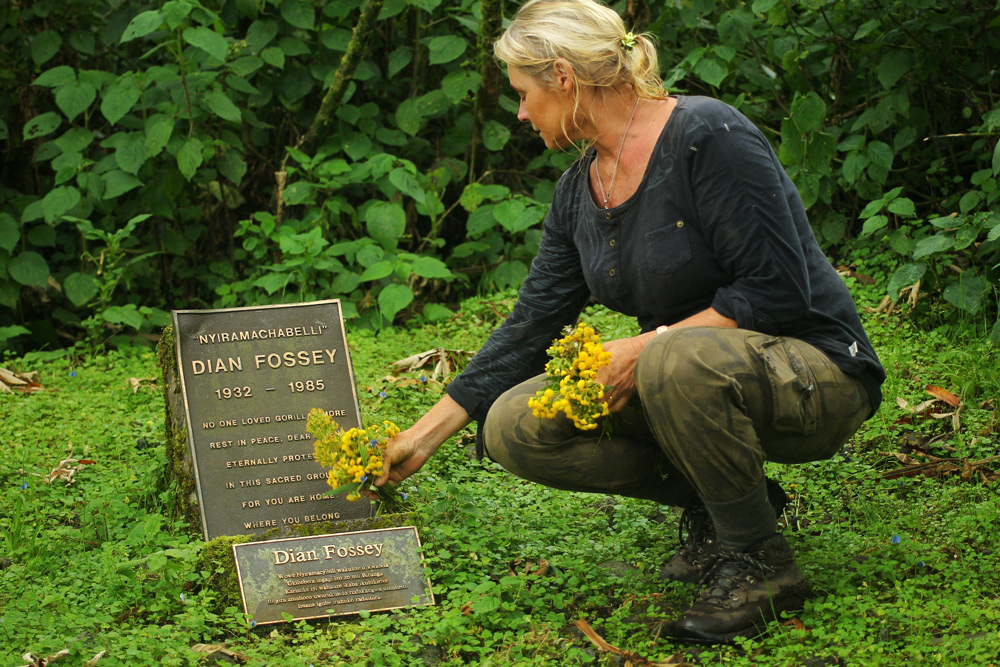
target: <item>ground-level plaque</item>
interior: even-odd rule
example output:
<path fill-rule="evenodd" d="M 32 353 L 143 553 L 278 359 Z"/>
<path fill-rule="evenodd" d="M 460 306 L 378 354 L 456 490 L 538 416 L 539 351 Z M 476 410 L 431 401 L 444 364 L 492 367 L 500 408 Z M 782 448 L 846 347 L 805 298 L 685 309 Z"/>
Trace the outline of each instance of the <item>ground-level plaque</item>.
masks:
<path fill-rule="evenodd" d="M 308 303 L 214 310 L 173 311 L 176 353 L 203 529 L 206 541 L 222 535 L 256 534 L 275 528 L 285 529 L 305 524 L 368 517 L 372 512 L 372 503 L 365 499 L 351 503 L 343 496 L 325 496 L 327 472 L 314 460 L 312 438 L 306 431 L 306 416 L 313 407 L 326 410 L 344 428 L 360 426 L 360 410 L 338 299 Z"/>
<path fill-rule="evenodd" d="M 376 611 L 434 604 L 433 593 L 423 568 L 418 534 L 415 527 L 394 528 L 265 541 L 233 545 L 234 554 L 245 612 L 258 624 L 282 622 L 288 613 L 294 620 L 350 614 L 363 610 Z"/>

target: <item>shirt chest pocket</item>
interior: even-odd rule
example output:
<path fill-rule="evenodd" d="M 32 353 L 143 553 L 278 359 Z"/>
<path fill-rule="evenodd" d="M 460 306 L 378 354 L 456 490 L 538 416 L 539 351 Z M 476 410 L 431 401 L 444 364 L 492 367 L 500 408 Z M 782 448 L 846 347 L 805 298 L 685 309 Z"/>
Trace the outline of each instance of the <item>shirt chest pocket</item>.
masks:
<path fill-rule="evenodd" d="M 646 233 L 644 239 L 644 247 L 642 251 L 645 268 L 652 273 L 663 274 L 673 273 L 682 267 L 691 260 L 692 254 L 687 228 L 682 220 L 675 223 Z"/>

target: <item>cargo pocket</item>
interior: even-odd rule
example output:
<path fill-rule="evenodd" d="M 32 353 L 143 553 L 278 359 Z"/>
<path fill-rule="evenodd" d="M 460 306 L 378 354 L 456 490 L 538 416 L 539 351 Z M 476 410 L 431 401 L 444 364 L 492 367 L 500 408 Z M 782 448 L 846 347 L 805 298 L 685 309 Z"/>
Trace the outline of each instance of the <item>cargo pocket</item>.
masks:
<path fill-rule="evenodd" d="M 772 427 L 776 430 L 793 432 L 805 435 L 813 435 L 817 429 L 818 401 L 815 380 L 809 367 L 780 337 L 757 336 L 746 339 L 749 349 L 761 359 L 771 389 L 773 410 Z"/>

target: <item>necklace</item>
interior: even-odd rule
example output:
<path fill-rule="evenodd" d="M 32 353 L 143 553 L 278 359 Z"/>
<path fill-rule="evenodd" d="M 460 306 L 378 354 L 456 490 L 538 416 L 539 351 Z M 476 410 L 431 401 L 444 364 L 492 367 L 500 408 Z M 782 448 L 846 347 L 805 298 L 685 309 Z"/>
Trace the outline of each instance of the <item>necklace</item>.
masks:
<path fill-rule="evenodd" d="M 609 187 L 605 195 L 604 188 L 600 173 L 599 164 L 599 153 L 595 153 L 595 169 L 602 199 L 603 199 L 603 206 L 605 209 L 609 208 L 608 204 L 612 191 L 616 175 L 625 141 L 632 122 L 638 108 L 639 98 L 637 97 L 634 107 L 621 140 L 614 165 Z"/>

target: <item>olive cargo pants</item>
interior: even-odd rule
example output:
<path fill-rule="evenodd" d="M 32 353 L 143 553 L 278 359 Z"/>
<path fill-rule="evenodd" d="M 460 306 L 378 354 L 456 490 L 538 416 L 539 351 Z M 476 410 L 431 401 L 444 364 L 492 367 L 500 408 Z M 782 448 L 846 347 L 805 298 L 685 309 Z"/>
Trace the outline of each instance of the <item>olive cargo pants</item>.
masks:
<path fill-rule="evenodd" d="M 483 433 L 487 455 L 510 471 L 526 479 L 567 490 L 608 493 L 644 498 L 675 506 L 683 505 L 696 492 L 709 507 L 738 502 L 763 487 L 763 462 L 799 463 L 829 458 L 847 441 L 870 413 L 869 399 L 861 382 L 843 373 L 825 354 L 801 340 L 771 336 L 739 329 L 697 327 L 670 330 L 655 337 L 642 351 L 633 370 L 638 392 L 614 421 L 611 433 L 578 431 L 567 417 L 535 418 L 526 402 L 546 381 L 539 375 L 505 392 L 491 407 Z"/>

